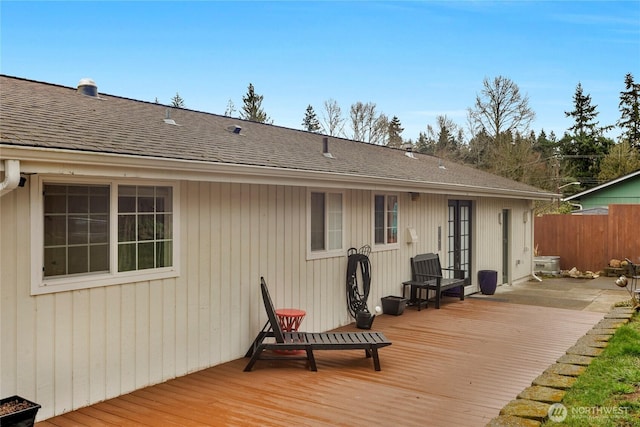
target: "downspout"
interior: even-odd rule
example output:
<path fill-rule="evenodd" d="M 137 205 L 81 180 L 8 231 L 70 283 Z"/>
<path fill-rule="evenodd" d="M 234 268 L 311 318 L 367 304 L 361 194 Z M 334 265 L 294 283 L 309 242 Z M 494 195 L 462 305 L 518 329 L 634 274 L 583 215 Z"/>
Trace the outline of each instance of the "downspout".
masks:
<path fill-rule="evenodd" d="M 19 186 L 20 178 L 20 160 L 4 160 L 4 180 L 0 184 L 0 197 L 12 191 Z"/>
<path fill-rule="evenodd" d="M 531 276 L 539 282 L 543 281 L 541 278 L 536 275 L 535 270 L 535 253 L 531 254 L 533 255 L 531 261 L 532 262 L 531 269 Z M 533 232 L 535 232 L 534 228 L 535 228 L 535 219 L 533 208 L 530 212 L 531 218 L 531 236 L 533 237 L 535 233 Z M 531 241 L 532 245 L 534 244 L 533 240 Z"/>

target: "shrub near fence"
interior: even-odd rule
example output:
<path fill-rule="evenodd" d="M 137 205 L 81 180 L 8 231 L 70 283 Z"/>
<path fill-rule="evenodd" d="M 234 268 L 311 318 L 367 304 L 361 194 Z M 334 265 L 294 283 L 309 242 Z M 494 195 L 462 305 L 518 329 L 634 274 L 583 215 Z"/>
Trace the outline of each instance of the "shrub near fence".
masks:
<path fill-rule="evenodd" d="M 534 245 L 539 256 L 560 256 L 560 269 L 568 270 L 574 267 L 581 271 L 599 271 L 607 267 L 610 260 L 628 258 L 635 263 L 640 263 L 640 205 L 609 205 L 608 215 L 546 215 L 535 218 L 534 231 Z"/>

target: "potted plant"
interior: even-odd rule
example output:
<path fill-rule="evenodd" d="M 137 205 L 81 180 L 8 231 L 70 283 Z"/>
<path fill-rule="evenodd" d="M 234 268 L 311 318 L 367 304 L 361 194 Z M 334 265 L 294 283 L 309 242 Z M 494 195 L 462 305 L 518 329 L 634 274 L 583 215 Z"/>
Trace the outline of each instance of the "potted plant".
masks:
<path fill-rule="evenodd" d="M 5 398 L 0 400 L 0 426 L 5 427 L 13 426 L 16 427 L 30 427 L 34 425 L 36 415 L 41 406 L 41 405 L 35 403 L 16 395 L 11 397 Z"/>

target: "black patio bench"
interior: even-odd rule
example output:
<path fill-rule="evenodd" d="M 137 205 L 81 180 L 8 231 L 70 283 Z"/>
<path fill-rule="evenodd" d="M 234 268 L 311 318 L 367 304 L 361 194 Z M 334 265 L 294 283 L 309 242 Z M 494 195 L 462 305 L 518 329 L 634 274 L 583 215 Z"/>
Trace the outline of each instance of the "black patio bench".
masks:
<path fill-rule="evenodd" d="M 438 254 L 430 253 L 417 255 L 411 259 L 412 280 L 403 282 L 403 296 L 405 295 L 407 287 L 410 287 L 409 305 L 416 305 L 419 311 L 422 306 L 428 307 L 428 291 L 431 290 L 435 291 L 435 307 L 439 310 L 442 292 L 453 289 L 459 288 L 459 296 L 460 300 L 464 300 L 464 287 L 466 283 L 465 274 L 464 270 L 449 268 L 442 268 L 440 262 Z M 443 270 L 452 272 L 454 277 L 450 278 L 443 277 Z"/>

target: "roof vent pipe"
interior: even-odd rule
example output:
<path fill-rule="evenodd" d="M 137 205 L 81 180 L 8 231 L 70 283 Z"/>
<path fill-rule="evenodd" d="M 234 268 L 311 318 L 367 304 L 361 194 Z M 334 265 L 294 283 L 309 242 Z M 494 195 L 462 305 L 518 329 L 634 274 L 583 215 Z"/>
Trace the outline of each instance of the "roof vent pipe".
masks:
<path fill-rule="evenodd" d="M 164 123 L 171 125 L 177 125 L 177 124 L 174 119 L 171 118 L 171 112 L 170 108 L 166 108 L 165 118 L 163 119 Z"/>
<path fill-rule="evenodd" d="M 4 160 L 4 180 L 0 184 L 0 197 L 18 187 L 20 183 L 20 160 L 8 160 Z"/>
<path fill-rule="evenodd" d="M 404 146 L 405 151 L 405 155 L 410 158 L 414 159 L 416 158 L 414 154 L 413 153 L 413 146 L 411 142 L 407 142 L 402 145 L 403 148 Z"/>
<path fill-rule="evenodd" d="M 327 137 L 323 137 L 323 156 L 327 157 L 328 158 L 334 158 L 334 157 L 329 151 L 328 143 L 328 139 Z"/>
<path fill-rule="evenodd" d="M 77 91 L 82 94 L 87 96 L 94 97 L 98 97 L 98 92 L 96 83 L 92 79 L 88 78 L 82 78 L 79 82 L 77 87 Z"/>

